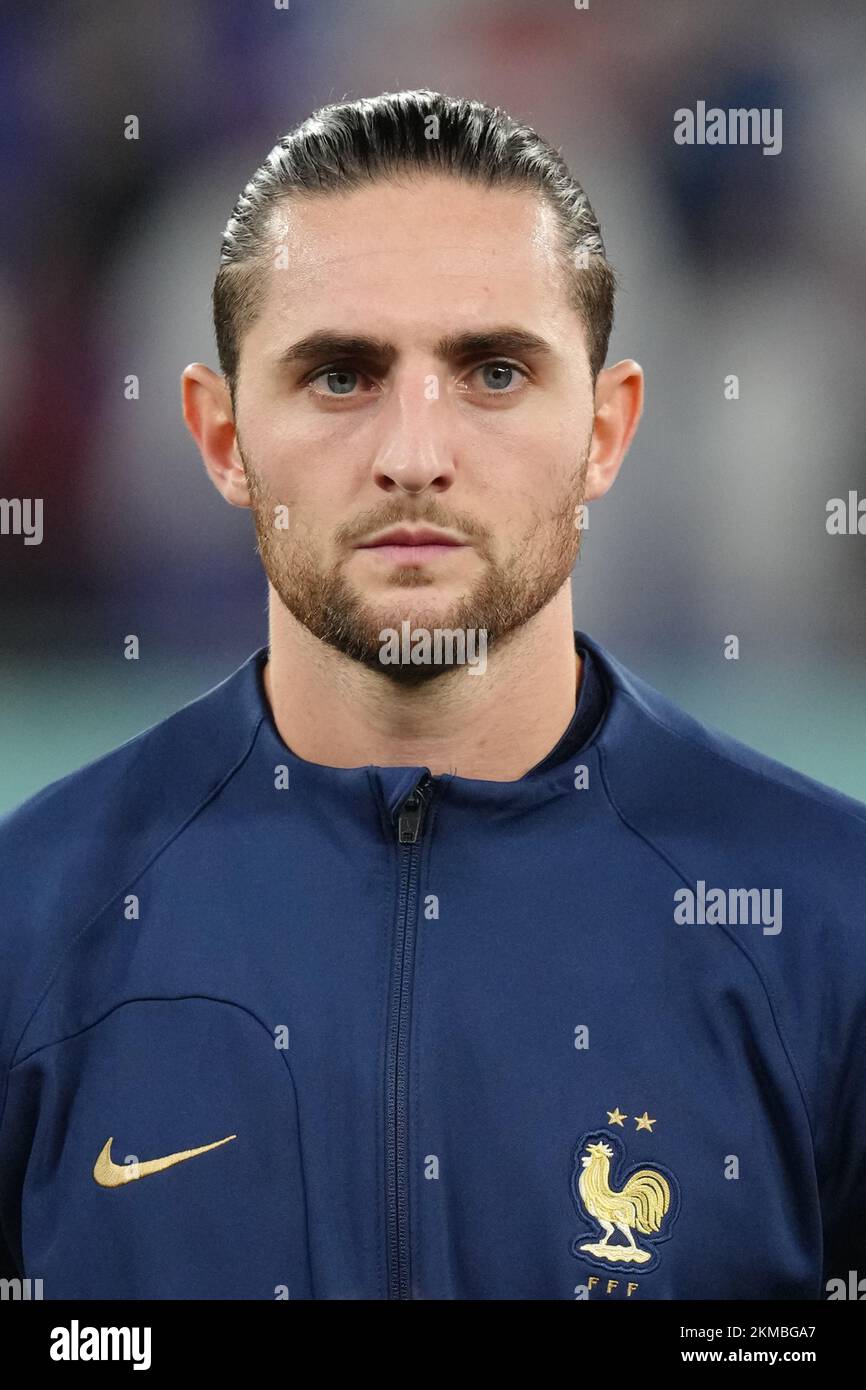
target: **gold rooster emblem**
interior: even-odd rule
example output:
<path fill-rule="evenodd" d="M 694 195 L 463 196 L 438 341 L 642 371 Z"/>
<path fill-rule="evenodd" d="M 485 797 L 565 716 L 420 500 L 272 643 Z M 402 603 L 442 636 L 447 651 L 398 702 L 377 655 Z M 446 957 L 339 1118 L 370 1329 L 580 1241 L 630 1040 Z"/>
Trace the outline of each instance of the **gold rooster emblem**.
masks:
<path fill-rule="evenodd" d="M 599 1136 L 596 1143 L 581 1141 L 576 1151 L 580 1171 L 574 1195 L 585 1214 L 598 1223 L 604 1234 L 602 1240 L 583 1240 L 579 1235 L 571 1248 L 575 1255 L 585 1252 L 597 1261 L 610 1264 L 647 1265 L 658 1262 L 657 1252 L 636 1242 L 633 1232 L 665 1239 L 660 1234 L 665 1223 L 670 1225 L 678 1211 L 678 1198 L 672 1210 L 672 1175 L 667 1177 L 655 1168 L 644 1167 L 630 1173 L 618 1191 L 611 1184 L 611 1160 L 615 1155 L 614 1147 Z M 616 1230 L 622 1234 L 626 1243 L 610 1241 Z"/>

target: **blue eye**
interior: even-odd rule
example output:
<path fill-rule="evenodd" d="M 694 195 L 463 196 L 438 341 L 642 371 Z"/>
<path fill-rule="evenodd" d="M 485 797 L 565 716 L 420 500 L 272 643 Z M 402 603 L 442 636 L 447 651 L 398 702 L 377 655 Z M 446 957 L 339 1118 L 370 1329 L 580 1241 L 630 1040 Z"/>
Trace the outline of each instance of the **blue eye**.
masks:
<path fill-rule="evenodd" d="M 324 370 L 315 377 L 310 380 L 311 387 L 315 381 L 324 378 L 329 382 L 334 381 L 336 386 L 335 390 L 326 392 L 326 394 L 341 395 L 350 394 L 359 374 L 351 369 L 347 368 L 329 368 Z"/>
<path fill-rule="evenodd" d="M 489 378 L 485 377 L 485 385 L 495 391 L 500 390 L 510 385 L 513 376 L 517 369 L 506 362 L 491 362 L 484 365 L 478 369 L 485 373 L 509 373 L 509 379 L 503 380 L 500 375 L 491 382 Z"/>
<path fill-rule="evenodd" d="M 528 380 L 528 374 L 525 369 L 506 360 L 492 360 L 472 368 L 472 373 L 484 372 L 482 395 L 490 396 L 497 395 L 511 395 L 520 393 L 524 388 Z"/>

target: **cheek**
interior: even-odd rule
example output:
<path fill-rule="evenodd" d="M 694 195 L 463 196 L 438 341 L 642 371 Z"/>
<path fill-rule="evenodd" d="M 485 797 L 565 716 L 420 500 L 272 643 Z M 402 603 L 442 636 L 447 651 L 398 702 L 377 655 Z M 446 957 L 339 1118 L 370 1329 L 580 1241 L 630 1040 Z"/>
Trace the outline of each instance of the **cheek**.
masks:
<path fill-rule="evenodd" d="M 257 461 L 258 470 L 272 490 L 279 490 L 299 506 L 327 514 L 338 514 L 348 505 L 359 484 L 369 478 L 371 453 L 360 434 L 357 421 L 353 429 L 348 418 L 329 425 L 318 417 L 308 421 L 299 417 L 299 411 L 270 422 L 267 430 L 259 431 L 254 457 Z"/>
<path fill-rule="evenodd" d="M 241 437 L 245 456 L 262 482 L 270 499 L 290 505 L 299 505 L 308 491 L 311 472 L 311 459 L 302 442 L 272 425 L 265 429 L 259 428 L 255 431 L 241 430 Z"/>
<path fill-rule="evenodd" d="M 283 495 L 286 502 L 287 524 L 282 534 L 282 544 L 289 549 L 296 546 L 316 555 L 322 561 L 328 561 L 336 554 L 335 533 L 339 526 L 352 516 L 353 509 L 350 503 L 343 500 L 318 471 L 312 478 L 309 467 L 303 477 L 295 475 L 284 485 Z"/>
<path fill-rule="evenodd" d="M 511 536 L 521 535 L 562 507 L 562 500 L 575 490 L 578 465 L 578 451 L 572 441 L 557 434 L 540 432 L 530 439 L 504 447 L 502 442 L 487 448 L 471 471 L 471 490 L 478 496 L 483 508 L 487 508 L 505 524 Z"/>
<path fill-rule="evenodd" d="M 264 408 L 263 416 L 268 422 L 267 431 L 272 449 L 277 453 L 314 458 L 325 468 L 353 449 L 357 454 L 359 443 L 362 452 L 366 445 L 363 439 L 371 440 L 370 426 L 365 412 L 354 410 L 328 410 L 317 406 L 315 402 L 301 393 L 293 392 L 284 399 L 272 401 Z"/>

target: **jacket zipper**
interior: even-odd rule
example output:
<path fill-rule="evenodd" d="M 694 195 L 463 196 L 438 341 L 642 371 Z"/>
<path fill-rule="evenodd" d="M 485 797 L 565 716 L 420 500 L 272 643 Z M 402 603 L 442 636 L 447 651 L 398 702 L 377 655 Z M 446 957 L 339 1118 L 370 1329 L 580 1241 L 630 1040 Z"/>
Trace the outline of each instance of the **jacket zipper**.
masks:
<path fill-rule="evenodd" d="M 417 887 L 421 835 L 434 781 L 426 770 L 399 808 L 396 817 L 396 832 L 400 862 L 400 880 L 391 990 L 388 1041 L 386 1098 L 386 1196 L 389 1298 L 410 1299 L 408 1196 L 408 1146 L 407 1123 L 409 1062 L 408 1056 L 415 940 L 418 908 Z"/>

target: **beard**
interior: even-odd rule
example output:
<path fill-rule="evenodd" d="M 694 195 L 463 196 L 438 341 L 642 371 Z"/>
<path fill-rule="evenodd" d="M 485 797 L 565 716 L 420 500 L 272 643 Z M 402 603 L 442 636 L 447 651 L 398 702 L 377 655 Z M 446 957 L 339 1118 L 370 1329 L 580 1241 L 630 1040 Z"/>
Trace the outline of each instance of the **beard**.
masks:
<path fill-rule="evenodd" d="M 416 629 L 486 633 L 486 652 L 523 627 L 550 602 L 568 580 L 578 556 L 582 534 L 575 521 L 576 509 L 583 502 L 589 447 L 549 512 L 535 517 L 520 540 L 502 561 L 494 557 L 491 533 L 467 514 L 443 509 L 431 496 L 414 512 L 407 497 L 392 498 L 380 509 L 372 510 L 334 532 L 335 549 L 342 551 L 374 532 L 405 523 L 424 524 L 460 532 L 486 564 L 470 591 L 447 606 L 423 605 L 423 590 L 437 584 L 428 571 L 399 567 L 388 577 L 391 586 L 407 588 L 406 600 L 369 601 L 346 577 L 341 563 L 326 565 L 309 539 L 274 525 L 279 500 L 271 495 L 263 479 L 243 455 L 238 438 L 238 449 L 246 474 L 257 539 L 257 550 L 270 584 L 289 613 L 314 636 L 346 656 L 403 687 L 417 687 L 462 666 L 453 660 L 415 664 L 408 660 L 382 662 L 383 629 L 398 631 L 408 619 Z"/>

